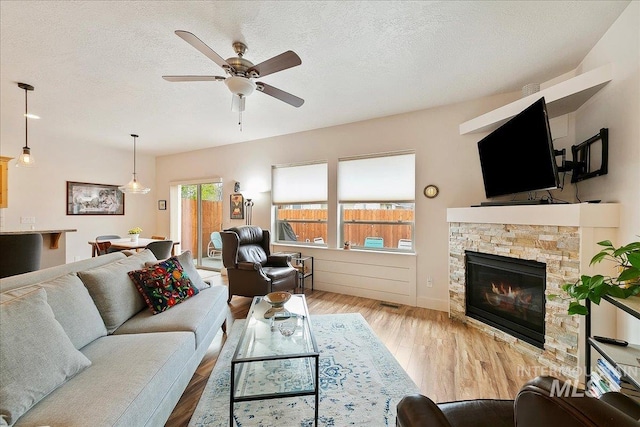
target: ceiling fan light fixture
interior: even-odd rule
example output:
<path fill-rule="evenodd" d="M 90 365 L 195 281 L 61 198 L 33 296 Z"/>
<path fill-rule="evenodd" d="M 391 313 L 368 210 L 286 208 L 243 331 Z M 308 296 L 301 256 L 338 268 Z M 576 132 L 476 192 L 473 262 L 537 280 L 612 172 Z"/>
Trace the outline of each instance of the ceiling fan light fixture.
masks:
<path fill-rule="evenodd" d="M 230 91 L 235 95 L 241 95 L 242 97 L 246 97 L 250 95 L 255 91 L 256 85 L 253 81 L 248 78 L 243 77 L 239 76 L 231 76 L 225 79 L 225 83 Z"/>

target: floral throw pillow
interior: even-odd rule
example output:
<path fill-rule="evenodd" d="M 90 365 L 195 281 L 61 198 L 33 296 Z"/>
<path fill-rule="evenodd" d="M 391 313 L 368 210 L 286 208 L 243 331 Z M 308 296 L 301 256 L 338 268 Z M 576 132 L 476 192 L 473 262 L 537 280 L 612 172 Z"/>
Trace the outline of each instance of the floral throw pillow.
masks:
<path fill-rule="evenodd" d="M 153 313 L 158 314 L 187 299 L 199 292 L 183 269 L 178 260 L 173 258 L 164 261 L 143 269 L 128 272 L 136 287 Z"/>

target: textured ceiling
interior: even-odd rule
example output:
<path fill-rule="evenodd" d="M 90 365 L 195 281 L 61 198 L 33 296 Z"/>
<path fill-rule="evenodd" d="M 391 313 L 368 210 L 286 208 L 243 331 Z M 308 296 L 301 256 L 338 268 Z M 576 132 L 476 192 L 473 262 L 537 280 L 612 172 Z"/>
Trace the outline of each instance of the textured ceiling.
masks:
<path fill-rule="evenodd" d="M 7 141 L 8 135 L 22 134 L 24 92 L 17 87 L 18 80 L 36 86 L 29 98 L 30 110 L 43 117 L 36 130 L 65 140 L 131 149 L 130 132 L 140 133 L 138 151 L 163 155 L 314 129 L 458 102 L 498 93 L 517 91 L 527 83 L 544 81 L 573 70 L 630 2 L 626 1 L 459 1 L 406 2 L 234 1 L 4 1 L 0 1 L 0 105 L 1 141 Z M 237 114 L 231 112 L 231 95 L 223 82 L 169 83 L 161 75 L 190 74 L 223 75 L 223 70 L 173 33 L 179 28 L 193 33 L 226 59 L 234 55 L 231 43 L 237 40 L 249 45 L 245 57 L 256 64 L 287 50 L 293 50 L 302 58 L 302 65 L 259 79 L 305 99 L 303 107 L 297 109 L 260 92 L 247 98 L 243 132 L 238 131 Z"/>

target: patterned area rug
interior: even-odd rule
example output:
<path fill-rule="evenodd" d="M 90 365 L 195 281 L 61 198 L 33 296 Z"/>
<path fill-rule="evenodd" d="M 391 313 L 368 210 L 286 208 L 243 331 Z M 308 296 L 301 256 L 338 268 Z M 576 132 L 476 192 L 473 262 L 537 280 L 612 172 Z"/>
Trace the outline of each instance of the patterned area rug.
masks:
<path fill-rule="evenodd" d="M 336 427 L 353 426 L 395 426 L 396 406 L 400 399 L 407 394 L 419 392 L 418 388 L 375 334 L 361 315 L 353 314 L 322 315 L 310 316 L 320 355 L 320 397 L 318 426 Z M 190 422 L 188 427 L 229 427 L 229 388 L 231 359 L 244 326 L 244 320 L 238 320 L 233 326 Z M 304 427 L 313 426 L 315 400 L 313 396 L 288 398 L 236 403 L 234 407 L 234 425 L 238 427 Z"/>

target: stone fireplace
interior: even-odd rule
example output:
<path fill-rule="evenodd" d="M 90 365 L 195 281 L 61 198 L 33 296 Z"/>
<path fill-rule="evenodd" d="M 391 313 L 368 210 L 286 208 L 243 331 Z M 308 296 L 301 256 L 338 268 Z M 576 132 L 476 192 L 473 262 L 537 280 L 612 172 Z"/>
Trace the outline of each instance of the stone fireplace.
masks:
<path fill-rule="evenodd" d="M 562 294 L 561 286 L 565 283 L 575 282 L 581 273 L 589 270 L 590 257 L 597 251 L 597 241 L 615 237 L 619 219 L 618 204 L 591 205 L 587 204 L 566 205 L 526 206 L 500 206 L 448 209 L 447 214 L 449 225 L 449 288 L 450 316 L 501 340 L 511 343 L 516 349 L 537 359 L 541 366 L 564 372 L 576 372 L 575 379 L 579 377 L 578 368 L 582 367 L 583 351 L 580 317 L 566 315 L 568 302 L 547 297 L 551 294 Z M 486 264 L 486 259 L 498 259 L 498 269 L 508 270 L 505 274 L 472 266 L 468 272 L 467 256 L 479 255 L 481 264 Z M 522 265 L 535 268 L 511 274 L 512 266 L 501 264 L 504 256 Z M 471 274 L 479 283 L 480 290 L 467 291 L 467 280 Z M 508 327 L 524 322 L 527 331 Z M 506 316 L 506 328 L 495 319 Z M 477 306 L 469 311 L 466 304 L 469 300 Z M 516 294 L 521 292 L 523 297 L 518 300 Z M 479 321 L 481 315 L 490 318 Z"/>

